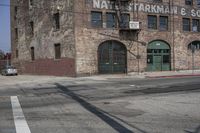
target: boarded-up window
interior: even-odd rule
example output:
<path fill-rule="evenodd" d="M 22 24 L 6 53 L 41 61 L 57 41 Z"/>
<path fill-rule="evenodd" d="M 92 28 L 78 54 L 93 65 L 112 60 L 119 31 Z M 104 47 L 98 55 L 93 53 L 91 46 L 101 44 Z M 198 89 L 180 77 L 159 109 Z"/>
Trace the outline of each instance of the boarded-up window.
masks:
<path fill-rule="evenodd" d="M 18 12 L 18 7 L 16 5 L 14 8 L 15 12 L 14 13 L 14 18 L 16 21 Z"/>
<path fill-rule="evenodd" d="M 61 57 L 61 49 L 60 44 L 56 44 L 54 45 L 55 51 L 55 59 L 60 59 Z"/>
<path fill-rule="evenodd" d="M 32 6 L 33 6 L 33 0 L 29 0 L 29 5 Z"/>
<path fill-rule="evenodd" d="M 30 29 L 30 34 L 33 35 L 34 35 L 34 22 L 32 20 L 30 23 L 29 21 Z"/>
<path fill-rule="evenodd" d="M 34 47 L 31 47 L 31 59 L 32 61 L 35 60 L 35 56 Z"/>
<path fill-rule="evenodd" d="M 60 14 L 59 13 L 55 13 L 53 17 L 54 17 L 54 21 L 55 29 L 60 29 Z"/>
<path fill-rule="evenodd" d="M 17 41 L 18 37 L 18 28 L 15 28 L 15 38 Z"/>
<path fill-rule="evenodd" d="M 19 54 L 18 53 L 18 49 L 16 49 L 16 58 L 18 58 Z"/>

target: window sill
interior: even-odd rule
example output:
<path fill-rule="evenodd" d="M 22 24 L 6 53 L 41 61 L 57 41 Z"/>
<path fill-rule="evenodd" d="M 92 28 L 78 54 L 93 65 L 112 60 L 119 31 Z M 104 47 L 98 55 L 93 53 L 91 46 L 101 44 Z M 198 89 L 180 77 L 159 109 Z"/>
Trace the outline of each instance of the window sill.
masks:
<path fill-rule="evenodd" d="M 59 29 L 55 29 L 54 27 L 53 32 L 57 32 L 61 30 Z"/>
<path fill-rule="evenodd" d="M 150 32 L 159 32 L 159 30 L 157 29 L 148 29 L 145 31 Z"/>
<path fill-rule="evenodd" d="M 185 4 L 185 6 L 190 7 L 194 6 L 194 4 Z"/>
<path fill-rule="evenodd" d="M 169 32 L 169 30 L 157 30 L 160 32 Z"/>
<path fill-rule="evenodd" d="M 60 61 L 62 59 L 60 58 L 54 58 L 54 61 Z"/>
<path fill-rule="evenodd" d="M 199 34 L 200 32 L 200 31 L 183 31 L 183 33 L 187 33 L 194 34 Z"/>
<path fill-rule="evenodd" d="M 191 33 L 196 33 L 194 34 L 200 33 L 200 31 L 191 31 Z"/>
<path fill-rule="evenodd" d="M 90 26 L 91 29 L 103 29 L 103 27 L 94 27 Z"/>

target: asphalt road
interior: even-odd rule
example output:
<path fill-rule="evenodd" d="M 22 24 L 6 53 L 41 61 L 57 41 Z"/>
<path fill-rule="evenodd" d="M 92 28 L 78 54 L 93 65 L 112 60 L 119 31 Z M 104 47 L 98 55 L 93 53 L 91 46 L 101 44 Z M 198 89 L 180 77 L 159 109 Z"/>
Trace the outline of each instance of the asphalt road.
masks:
<path fill-rule="evenodd" d="M 108 79 L 97 80 L 89 78 L 62 78 L 42 80 L 38 77 L 28 77 L 33 78 L 28 82 L 22 82 L 22 80 L 15 80 L 16 77 L 0 77 L 0 133 L 186 133 L 188 132 L 199 133 L 200 123 L 200 77 L 171 78 L 157 79 L 112 78 Z M 13 83 L 4 83 L 10 81 L 3 78 L 13 78 Z M 18 77 L 23 79 L 23 78 L 27 80 L 27 77 Z"/>

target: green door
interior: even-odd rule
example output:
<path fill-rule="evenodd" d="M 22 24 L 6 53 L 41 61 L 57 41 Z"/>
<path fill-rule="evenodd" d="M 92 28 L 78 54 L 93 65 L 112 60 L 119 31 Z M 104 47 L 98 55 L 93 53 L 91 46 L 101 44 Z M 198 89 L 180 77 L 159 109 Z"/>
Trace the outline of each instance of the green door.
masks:
<path fill-rule="evenodd" d="M 156 71 L 161 71 L 162 69 L 162 56 L 160 55 L 157 55 L 153 56 L 154 63 L 153 61 L 154 64 L 155 70 Z"/>
<path fill-rule="evenodd" d="M 126 49 L 124 45 L 116 41 L 107 41 L 99 46 L 98 53 L 98 61 L 99 73 L 105 74 L 108 73 L 124 73 L 126 70 L 127 65 L 126 64 Z"/>
<path fill-rule="evenodd" d="M 169 45 L 162 41 L 155 41 L 151 42 L 148 46 L 147 53 L 147 71 L 167 71 L 171 70 L 171 65 L 170 60 L 171 62 L 170 56 L 171 58 L 170 53 L 170 49 Z"/>

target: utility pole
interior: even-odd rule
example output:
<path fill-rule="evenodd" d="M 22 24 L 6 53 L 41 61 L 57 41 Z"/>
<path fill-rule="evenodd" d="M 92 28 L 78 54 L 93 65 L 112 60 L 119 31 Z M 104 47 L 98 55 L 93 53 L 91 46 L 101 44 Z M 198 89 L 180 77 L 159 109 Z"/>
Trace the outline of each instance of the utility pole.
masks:
<path fill-rule="evenodd" d="M 169 4 L 170 14 L 170 28 L 172 40 L 172 52 L 173 56 L 172 61 L 173 65 L 172 63 L 173 67 L 173 69 L 171 70 L 175 71 L 175 65 L 176 67 L 175 62 L 175 22 L 174 24 L 175 20 L 174 14 L 175 16 L 174 11 L 174 0 L 169 0 Z"/>
<path fill-rule="evenodd" d="M 174 20 L 175 22 L 174 17 L 174 8 L 173 10 L 174 6 L 174 0 L 172 0 L 172 5 L 173 15 L 172 13 L 173 17 L 172 15 L 173 19 L 173 23 L 172 21 L 173 29 L 173 37 L 172 35 L 173 39 L 173 68 L 175 72 L 175 65 L 176 67 L 175 62 L 175 27 Z"/>
<path fill-rule="evenodd" d="M 6 54 L 6 66 L 9 66 L 8 54 Z"/>
<path fill-rule="evenodd" d="M 194 59 L 195 47 L 195 45 L 191 44 L 192 52 L 192 74 L 194 74 L 194 65 L 195 67 Z"/>
<path fill-rule="evenodd" d="M 138 70 L 137 70 L 139 75 L 140 71 L 140 60 L 141 58 L 140 53 L 139 49 L 140 51 L 138 41 L 139 36 L 139 32 L 137 30 L 136 37 L 137 51 L 137 64 Z M 135 21 L 138 21 L 138 11 L 137 9 L 135 14 L 135 9 L 133 8 L 133 14 L 135 15 L 132 15 L 136 18 L 133 18 L 137 20 Z M 135 3 L 138 3 L 138 0 L 135 1 L 135 0 L 134 1 L 133 7 L 135 5 Z"/>

